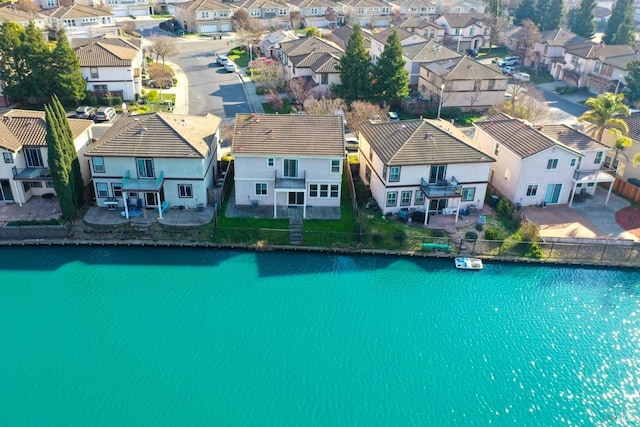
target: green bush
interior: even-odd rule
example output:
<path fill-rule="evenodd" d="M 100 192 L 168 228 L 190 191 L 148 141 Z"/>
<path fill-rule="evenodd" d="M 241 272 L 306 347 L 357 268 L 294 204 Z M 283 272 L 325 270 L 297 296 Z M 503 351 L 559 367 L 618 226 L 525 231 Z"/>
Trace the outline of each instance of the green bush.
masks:
<path fill-rule="evenodd" d="M 265 95 L 266 91 L 267 91 L 265 87 L 258 86 L 257 88 L 256 86 L 256 94 L 259 95 Z"/>
<path fill-rule="evenodd" d="M 478 231 L 483 231 L 484 226 L 483 225 L 483 224 L 478 223 L 475 225 L 475 229 Z"/>
<path fill-rule="evenodd" d="M 475 241 L 478 239 L 478 235 L 476 232 L 472 231 L 469 231 L 465 233 L 465 240 L 468 241 Z"/>
<path fill-rule="evenodd" d="M 515 209 L 514 205 L 506 198 L 502 198 L 498 203 L 496 207 L 496 213 L 504 219 L 511 220 L 513 216 Z"/>
<path fill-rule="evenodd" d="M 434 229 L 431 231 L 431 235 L 434 237 L 445 237 L 445 231 L 441 229 Z"/>
<path fill-rule="evenodd" d="M 394 231 L 393 236 L 394 240 L 398 242 L 403 242 L 405 241 L 407 236 L 405 230 L 401 229 L 399 229 Z"/>
<path fill-rule="evenodd" d="M 539 243 L 532 243 L 529 247 L 528 251 L 526 252 L 525 256 L 531 258 L 539 259 L 543 257 L 543 253 L 541 247 L 537 244 Z"/>
<path fill-rule="evenodd" d="M 484 231 L 484 238 L 487 240 L 504 240 L 504 236 L 501 230 L 491 227 L 487 227 Z"/>

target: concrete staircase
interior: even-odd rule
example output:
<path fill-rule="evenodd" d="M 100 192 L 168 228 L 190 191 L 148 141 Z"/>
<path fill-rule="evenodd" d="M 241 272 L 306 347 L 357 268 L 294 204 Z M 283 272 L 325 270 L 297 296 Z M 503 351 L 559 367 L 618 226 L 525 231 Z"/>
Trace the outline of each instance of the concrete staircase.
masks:
<path fill-rule="evenodd" d="M 302 222 L 301 218 L 295 217 L 297 218 L 290 218 L 289 223 L 289 241 L 290 245 L 302 245 L 303 241 Z"/>

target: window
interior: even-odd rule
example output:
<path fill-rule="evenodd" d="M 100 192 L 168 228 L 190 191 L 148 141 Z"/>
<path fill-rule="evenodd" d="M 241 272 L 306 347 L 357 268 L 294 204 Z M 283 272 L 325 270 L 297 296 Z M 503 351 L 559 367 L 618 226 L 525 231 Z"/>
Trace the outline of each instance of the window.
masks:
<path fill-rule="evenodd" d="M 597 152 L 595 157 L 594 160 L 594 164 L 601 164 L 603 159 L 604 152 Z"/>
<path fill-rule="evenodd" d="M 464 201 L 473 201 L 475 197 L 475 193 L 476 189 L 475 187 L 466 187 L 462 189 L 461 200 Z"/>
<path fill-rule="evenodd" d="M 580 64 L 579 63 L 579 58 L 577 56 L 573 55 L 572 54 L 571 63 L 571 64 L 576 65 Z"/>
<path fill-rule="evenodd" d="M 412 195 L 412 191 L 402 191 L 401 194 L 401 206 L 409 206 L 411 203 Z"/>
<path fill-rule="evenodd" d="M 602 63 L 598 61 L 595 65 L 594 68 L 594 73 L 600 73 L 602 67 Z"/>
<path fill-rule="evenodd" d="M 476 28 L 472 27 L 470 29 L 470 36 L 474 36 L 475 34 L 475 29 Z"/>
<path fill-rule="evenodd" d="M 179 198 L 193 198 L 193 194 L 192 185 L 190 184 L 178 184 L 178 192 Z"/>
<path fill-rule="evenodd" d="M 47 188 L 50 188 L 55 189 L 55 185 L 54 182 L 50 181 L 46 181 L 46 183 L 45 183 Z"/>
<path fill-rule="evenodd" d="M 311 197 L 317 197 L 318 195 L 318 185 L 316 184 L 310 184 L 309 195 Z"/>
<path fill-rule="evenodd" d="M 342 162 L 338 159 L 332 159 L 331 162 L 331 172 L 334 173 L 340 173 L 340 162 Z"/>
<path fill-rule="evenodd" d="M 255 188 L 255 194 L 258 195 L 267 195 L 267 184 L 265 183 L 256 183 Z"/>
<path fill-rule="evenodd" d="M 321 85 L 328 85 L 328 73 L 321 73 Z"/>
<path fill-rule="evenodd" d="M 394 182 L 398 182 L 400 179 L 400 166 L 390 167 L 390 172 L 389 181 Z"/>
<path fill-rule="evenodd" d="M 260 16 L 260 10 L 258 9 L 251 9 L 250 12 L 250 16 L 255 17 Z"/>
<path fill-rule="evenodd" d="M 454 31 L 454 35 L 459 36 L 460 34 L 460 29 L 458 28 L 457 27 Z"/>
<path fill-rule="evenodd" d="M 393 207 L 397 205 L 397 192 L 393 191 L 394 192 L 388 192 L 387 195 L 386 206 L 389 207 Z"/>
<path fill-rule="evenodd" d="M 29 191 L 31 189 L 31 185 L 29 181 L 24 181 L 23 183 L 23 187 L 25 192 Z"/>
<path fill-rule="evenodd" d="M 538 185 L 536 184 L 532 184 L 534 185 L 528 185 L 526 195 L 526 197 L 534 197 L 537 195 Z"/>
<path fill-rule="evenodd" d="M 373 151 L 371 147 L 370 146 L 369 156 L 369 160 L 372 160 L 373 158 Z"/>
<path fill-rule="evenodd" d="M 104 173 L 105 171 L 104 161 L 103 157 L 93 157 L 93 168 L 95 173 Z"/>
<path fill-rule="evenodd" d="M 414 205 L 424 205 L 425 201 L 425 193 L 421 190 L 417 190 L 416 189 Z"/>
<path fill-rule="evenodd" d="M 40 149 L 38 148 L 25 148 L 24 153 L 25 158 L 27 167 L 44 167 Z"/>
<path fill-rule="evenodd" d="M 112 185 L 112 189 L 113 197 L 122 197 L 123 195 L 122 189 L 122 185 L 118 183 L 113 183 Z"/>
<path fill-rule="evenodd" d="M 328 186 L 327 184 L 324 184 L 320 185 L 320 196 L 321 198 L 325 198 L 328 197 Z"/>
<path fill-rule="evenodd" d="M 587 182 L 587 187 L 594 187 L 595 185 L 595 183 L 593 182 L 589 182 L 588 184 Z"/>
<path fill-rule="evenodd" d="M 99 78 L 99 74 L 98 69 L 97 67 L 90 67 L 90 75 L 92 79 L 96 79 Z"/>
<path fill-rule="evenodd" d="M 108 85 L 104 84 L 95 84 L 97 85 L 93 85 L 93 91 L 98 92 L 107 92 L 108 90 Z"/>
<path fill-rule="evenodd" d="M 11 154 L 12 153 L 6 152 L 3 153 L 4 161 L 6 163 L 13 163 L 13 158 Z"/>
<path fill-rule="evenodd" d="M 109 197 L 108 192 L 108 188 L 107 183 L 101 182 L 97 183 L 96 184 L 96 189 L 97 197 L 100 198 L 105 198 Z"/>
<path fill-rule="evenodd" d="M 209 13 L 208 11 L 204 11 L 203 13 L 202 11 L 202 18 L 204 19 L 208 19 L 209 17 Z"/>
<path fill-rule="evenodd" d="M 432 38 L 432 40 L 435 36 L 435 32 L 432 28 L 429 32 L 429 38 Z"/>
<path fill-rule="evenodd" d="M 546 169 L 549 170 L 553 170 L 557 169 L 558 165 L 558 159 L 549 159 L 547 165 Z"/>
<path fill-rule="evenodd" d="M 573 157 L 570 161 L 570 167 L 575 167 L 577 163 L 577 160 L 574 158 Z"/>
<path fill-rule="evenodd" d="M 40 181 L 32 181 L 31 184 L 32 187 L 35 188 L 42 188 L 43 186 L 42 182 Z"/>
<path fill-rule="evenodd" d="M 152 159 L 141 158 L 136 160 L 137 164 L 138 178 L 154 178 L 154 170 L 153 163 Z"/>
<path fill-rule="evenodd" d="M 487 85 L 487 90 L 494 90 L 495 88 L 495 80 L 488 80 Z"/>
<path fill-rule="evenodd" d="M 274 167 L 275 162 L 274 159 L 275 158 L 268 158 L 267 161 L 267 166 L 270 167 Z"/>
<path fill-rule="evenodd" d="M 432 165 L 431 167 L 429 180 L 429 184 L 435 184 L 439 181 L 443 181 L 445 176 L 446 169 L 446 165 Z"/>
<path fill-rule="evenodd" d="M 330 197 L 334 198 L 338 198 L 339 196 L 339 186 L 336 184 L 332 184 L 330 188 Z"/>
<path fill-rule="evenodd" d="M 297 178 L 298 176 L 298 161 L 295 159 L 284 159 L 283 162 L 283 176 L 289 178 Z"/>
<path fill-rule="evenodd" d="M 366 165 L 365 170 L 365 177 L 366 181 L 370 183 L 371 181 L 371 170 L 369 166 L 370 165 Z"/>

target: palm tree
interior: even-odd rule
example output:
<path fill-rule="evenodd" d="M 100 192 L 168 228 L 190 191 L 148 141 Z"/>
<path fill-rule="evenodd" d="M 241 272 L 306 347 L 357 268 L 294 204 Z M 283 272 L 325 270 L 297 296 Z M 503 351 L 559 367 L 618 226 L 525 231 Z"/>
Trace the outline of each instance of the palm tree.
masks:
<path fill-rule="evenodd" d="M 601 142 L 604 131 L 608 126 L 619 130 L 624 134 L 628 134 L 629 129 L 625 121 L 616 117 L 620 115 L 629 116 L 630 112 L 629 107 L 622 103 L 625 94 L 615 94 L 608 92 L 599 95 L 594 98 L 590 98 L 585 101 L 585 105 L 591 108 L 578 119 L 590 122 L 596 126 L 597 130 L 597 139 Z"/>
<path fill-rule="evenodd" d="M 624 149 L 629 147 L 633 145 L 633 140 L 627 136 L 626 136 L 618 129 L 613 128 L 612 131 L 616 137 L 614 145 L 615 152 L 613 160 L 611 164 L 611 168 L 615 168 L 619 153 L 623 151 Z M 635 164 L 635 157 L 634 162 Z"/>

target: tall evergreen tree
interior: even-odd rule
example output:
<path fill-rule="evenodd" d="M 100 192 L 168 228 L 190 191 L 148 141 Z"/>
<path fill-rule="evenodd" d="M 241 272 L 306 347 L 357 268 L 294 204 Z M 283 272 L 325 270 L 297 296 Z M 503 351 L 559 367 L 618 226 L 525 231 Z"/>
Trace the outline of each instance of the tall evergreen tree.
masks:
<path fill-rule="evenodd" d="M 64 218 L 70 219 L 75 217 L 78 213 L 76 204 L 74 200 L 74 191 L 71 184 L 70 176 L 71 168 L 70 163 L 66 155 L 63 141 L 64 137 L 61 135 L 56 115 L 52 106 L 45 105 L 46 119 L 46 139 L 48 151 L 48 163 L 62 214 Z"/>
<path fill-rule="evenodd" d="M 514 16 L 514 25 L 521 25 L 522 21 L 528 19 L 536 22 L 536 7 L 534 1 L 522 1 L 518 6 L 515 11 Z"/>
<path fill-rule="evenodd" d="M 61 102 L 67 105 L 74 104 L 86 97 L 86 82 L 80 70 L 80 62 L 78 57 L 69 44 L 65 31 L 61 29 L 58 35 L 58 43 L 52 53 L 52 74 L 56 76 L 51 88 L 50 86 L 51 94 L 57 95 Z"/>
<path fill-rule="evenodd" d="M 538 27 L 540 31 L 544 31 L 542 25 L 547 18 L 549 14 L 551 7 L 551 0 L 537 0 L 535 3 L 535 12 L 534 16 L 533 21 Z"/>
<path fill-rule="evenodd" d="M 594 36 L 596 27 L 595 23 L 593 21 L 596 4 L 595 0 L 583 0 L 579 9 L 572 9 L 573 12 L 569 23 L 569 27 L 572 32 L 588 39 L 590 39 Z"/>
<path fill-rule="evenodd" d="M 612 11 L 612 14 L 609 20 L 602 40 L 607 44 L 629 44 L 632 35 L 633 23 L 633 9 L 632 0 L 618 0 Z M 631 28 L 629 28 L 629 23 L 631 23 Z"/>
<path fill-rule="evenodd" d="M 0 80 L 4 83 L 3 92 L 9 97 L 13 99 L 24 99 L 27 92 L 23 90 L 24 83 L 30 71 L 27 59 L 23 56 L 22 41 L 22 36 L 24 32 L 24 28 L 15 22 L 5 21 L 0 28 L 0 56 L 2 59 L 0 62 Z"/>
<path fill-rule="evenodd" d="M 26 94 L 26 98 L 30 97 L 39 98 L 48 98 L 49 94 L 49 89 L 52 85 L 54 78 L 51 73 L 51 50 L 44 40 L 42 31 L 38 29 L 32 21 L 31 21 L 22 35 L 21 53 L 28 63 L 30 69 L 27 77 L 24 82 Z"/>
<path fill-rule="evenodd" d="M 551 0 L 551 1 L 547 10 L 547 13 L 538 25 L 541 31 L 555 30 L 561 27 L 564 11 L 563 0 Z"/>
<path fill-rule="evenodd" d="M 53 99 L 52 108 L 57 120 L 59 132 L 63 139 L 64 149 L 65 155 L 69 162 L 70 166 L 70 181 L 73 191 L 73 199 L 78 211 L 82 205 L 84 193 L 84 182 L 82 176 L 80 161 L 78 158 L 73 136 L 66 114 L 66 112 L 59 99 L 54 94 Z"/>
<path fill-rule="evenodd" d="M 386 103 L 391 103 L 396 102 L 406 97 L 409 93 L 409 78 L 408 73 L 404 67 L 405 62 L 402 57 L 402 47 L 395 28 L 388 38 L 386 45 L 374 68 L 374 80 L 373 89 L 377 100 Z"/>
<path fill-rule="evenodd" d="M 630 102 L 634 104 L 640 102 L 640 60 L 632 60 L 627 65 L 628 74 L 625 78 L 627 85 L 627 96 Z"/>
<path fill-rule="evenodd" d="M 361 28 L 357 23 L 353 27 L 353 31 L 347 43 L 345 54 L 341 57 L 339 65 L 341 84 L 335 87 L 336 94 L 343 99 L 350 106 L 353 101 L 358 100 L 370 101 L 372 98 L 371 75 L 372 69 L 369 56 L 365 48 Z"/>

